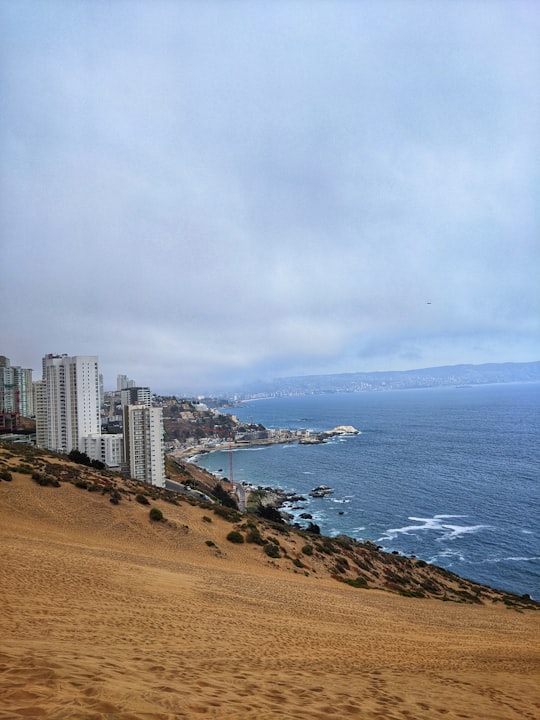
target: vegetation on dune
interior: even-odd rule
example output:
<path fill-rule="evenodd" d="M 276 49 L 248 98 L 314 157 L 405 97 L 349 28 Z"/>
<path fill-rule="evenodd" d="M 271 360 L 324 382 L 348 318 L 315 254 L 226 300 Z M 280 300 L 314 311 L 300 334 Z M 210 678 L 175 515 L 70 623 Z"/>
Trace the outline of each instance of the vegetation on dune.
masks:
<path fill-rule="evenodd" d="M 30 476 L 39 486 L 59 488 L 68 483 L 81 490 L 93 493 L 126 511 L 130 500 L 147 506 L 154 502 L 165 502 L 179 506 L 187 502 L 200 512 L 199 520 L 206 525 L 213 523 L 213 539 L 201 538 L 201 543 L 210 548 L 218 548 L 215 541 L 219 536 L 233 544 L 249 544 L 255 557 L 282 570 L 311 576 L 332 578 L 353 588 L 379 589 L 413 598 L 436 598 L 440 600 L 471 604 L 502 603 L 509 608 L 519 610 L 540 608 L 540 604 L 526 595 L 521 596 L 496 590 L 462 578 L 452 572 L 417 559 L 383 552 L 372 542 L 362 542 L 344 535 L 331 538 L 321 535 L 318 526 L 312 523 L 304 530 L 291 527 L 273 512 L 241 513 L 237 508 L 221 503 L 227 493 L 219 483 L 213 488 L 217 502 L 203 501 L 115 475 L 109 470 L 71 462 L 64 456 L 27 446 L 0 443 L 0 480 L 13 481 L 1 491 L 6 492 L 24 476 Z M 185 535 L 187 526 L 171 520 L 163 524 L 167 531 Z M 152 505 L 148 517 L 156 524 L 164 520 L 163 511 Z M 207 513 L 213 511 L 216 522 Z"/>
<path fill-rule="evenodd" d="M 152 507 L 149 512 L 149 516 L 151 521 L 159 522 L 163 520 L 163 515 L 162 511 L 158 508 L 154 507 Z"/>
<path fill-rule="evenodd" d="M 230 542 L 236 544 L 240 544 L 244 543 L 244 538 L 242 534 L 238 531 L 237 530 L 233 530 L 228 533 L 226 539 Z"/>
<path fill-rule="evenodd" d="M 256 514 L 260 517 L 269 521 L 284 524 L 284 520 L 279 510 L 271 505 L 266 505 L 259 503 L 257 507 Z"/>
<path fill-rule="evenodd" d="M 225 490 L 220 482 L 215 484 L 213 491 L 213 495 L 218 501 L 221 505 L 238 510 L 238 504 L 236 500 Z"/>
<path fill-rule="evenodd" d="M 105 464 L 98 460 L 94 460 L 89 457 L 86 453 L 74 449 L 68 454 L 68 458 L 74 462 L 80 464 L 98 469 L 105 469 Z"/>

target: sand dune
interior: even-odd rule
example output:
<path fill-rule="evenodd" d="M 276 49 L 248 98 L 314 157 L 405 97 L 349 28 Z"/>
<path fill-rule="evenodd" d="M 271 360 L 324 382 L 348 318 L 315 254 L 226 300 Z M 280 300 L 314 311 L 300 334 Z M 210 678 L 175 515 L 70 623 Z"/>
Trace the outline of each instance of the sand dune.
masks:
<path fill-rule="evenodd" d="M 510 610 L 501 604 L 478 606 L 405 598 L 375 590 L 357 590 L 331 580 L 284 571 L 261 559 L 260 548 L 228 544 L 224 537 L 232 526 L 219 518 L 204 521 L 202 510 L 183 503 L 178 507 L 157 501 L 169 523 L 151 523 L 147 508 L 134 501 L 113 505 L 98 493 L 88 493 L 64 482 L 59 488 L 38 487 L 28 476 L 16 474 L 12 483 L 0 482 L 0 518 L 2 599 L 0 657 L 0 720 L 27 718 L 143 720 L 204 717 L 234 720 L 357 718 L 368 719 L 489 718 L 493 720 L 540 717 L 539 612 Z"/>

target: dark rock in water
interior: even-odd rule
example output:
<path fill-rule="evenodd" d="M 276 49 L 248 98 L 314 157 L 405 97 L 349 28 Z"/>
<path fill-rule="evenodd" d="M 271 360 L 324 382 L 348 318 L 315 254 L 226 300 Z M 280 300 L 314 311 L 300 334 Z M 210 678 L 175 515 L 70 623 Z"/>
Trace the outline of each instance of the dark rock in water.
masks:
<path fill-rule="evenodd" d="M 301 513 L 299 517 L 303 519 L 312 519 L 313 516 L 311 514 L 307 513 Z"/>
<path fill-rule="evenodd" d="M 339 514 L 340 515 L 344 515 L 344 511 L 339 511 L 338 515 Z"/>
<path fill-rule="evenodd" d="M 329 494 L 333 494 L 333 490 L 325 485 L 319 485 L 310 492 L 309 495 L 311 497 L 318 498 L 322 498 Z"/>

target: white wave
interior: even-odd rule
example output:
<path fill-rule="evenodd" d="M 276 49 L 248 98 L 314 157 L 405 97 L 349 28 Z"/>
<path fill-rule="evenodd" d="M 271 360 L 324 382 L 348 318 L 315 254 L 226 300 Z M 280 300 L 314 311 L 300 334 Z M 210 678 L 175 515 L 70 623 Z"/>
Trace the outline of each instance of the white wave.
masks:
<path fill-rule="evenodd" d="M 481 525 L 465 526 L 446 523 L 442 521 L 451 518 L 462 518 L 468 516 L 460 515 L 436 515 L 431 518 L 424 518 L 411 516 L 408 519 L 422 524 L 414 525 L 410 525 L 399 528 L 389 528 L 386 532 L 379 540 L 394 540 L 400 535 L 408 535 L 415 534 L 421 531 L 431 531 L 443 533 L 436 541 L 442 541 L 455 539 L 462 535 L 477 532 L 484 529 L 489 529 L 491 526 Z"/>
<path fill-rule="evenodd" d="M 330 501 L 337 504 L 346 504 L 351 502 L 350 499 L 343 499 L 329 498 Z"/>
<path fill-rule="evenodd" d="M 309 514 L 312 514 L 313 521 L 324 522 L 327 518 L 327 514 L 323 512 L 313 512 Z"/>
<path fill-rule="evenodd" d="M 440 523 L 434 518 L 430 519 L 424 518 L 416 518 L 412 517 L 408 519 L 419 521 L 425 524 L 421 525 L 411 525 L 398 528 L 393 528 L 387 529 L 385 534 L 378 541 L 387 540 L 394 540 L 399 534 L 408 535 L 423 530 L 436 530 L 440 529 Z"/>
<path fill-rule="evenodd" d="M 484 529 L 489 529 L 490 526 L 483 525 L 469 526 L 445 525 L 441 525 L 441 529 L 448 531 L 441 537 L 437 539 L 438 542 L 442 541 L 455 539 L 461 535 L 477 532 Z"/>
<path fill-rule="evenodd" d="M 438 564 L 441 559 L 448 560 L 457 560 L 461 562 L 465 562 L 465 557 L 459 552 L 447 549 L 438 553 L 434 556 L 427 560 L 431 564 Z"/>
<path fill-rule="evenodd" d="M 524 557 L 516 556 L 518 557 L 510 556 L 512 557 L 494 558 L 488 558 L 482 561 L 482 563 L 489 563 L 496 564 L 500 562 L 508 561 L 513 562 L 534 562 L 540 560 L 539 556 L 528 557 Z"/>

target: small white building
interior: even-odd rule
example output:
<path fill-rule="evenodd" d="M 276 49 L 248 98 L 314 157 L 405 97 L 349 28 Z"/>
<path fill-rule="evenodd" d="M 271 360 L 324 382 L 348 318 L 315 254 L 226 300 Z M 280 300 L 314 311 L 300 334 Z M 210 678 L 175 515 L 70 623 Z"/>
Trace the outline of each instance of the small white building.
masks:
<path fill-rule="evenodd" d="M 81 438 L 80 449 L 84 452 L 93 460 L 99 460 L 109 467 L 120 467 L 124 460 L 124 446 L 122 434 L 92 434 Z"/>

